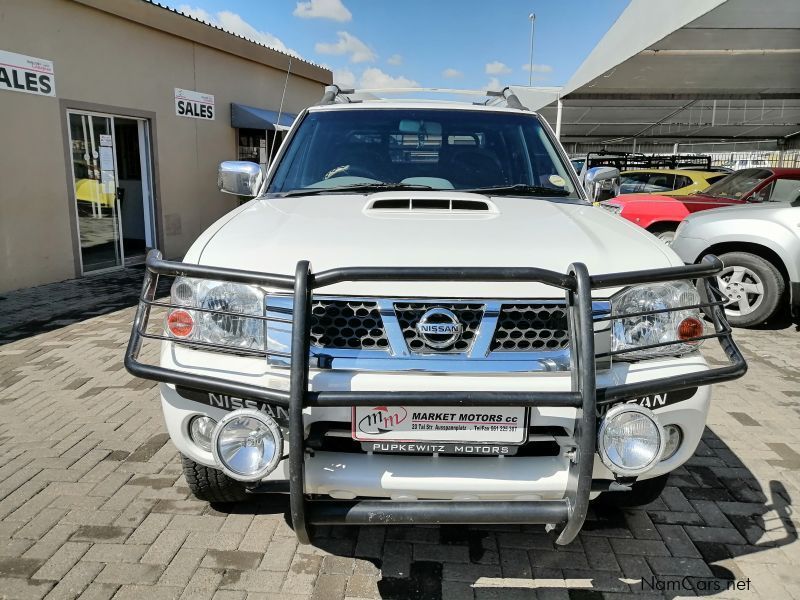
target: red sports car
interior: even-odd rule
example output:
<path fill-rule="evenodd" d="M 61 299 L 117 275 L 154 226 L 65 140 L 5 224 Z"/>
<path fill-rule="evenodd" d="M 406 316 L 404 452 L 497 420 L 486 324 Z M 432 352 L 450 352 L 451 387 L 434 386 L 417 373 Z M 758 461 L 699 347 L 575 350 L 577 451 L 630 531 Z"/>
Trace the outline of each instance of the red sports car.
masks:
<path fill-rule="evenodd" d="M 630 194 L 619 196 L 601 203 L 604 207 L 646 229 L 667 243 L 671 243 L 678 225 L 685 217 L 694 212 L 709 209 L 752 202 L 792 200 L 782 196 L 796 189 L 796 183 L 800 178 L 800 168 L 751 168 L 738 171 L 712 185 L 702 192 L 694 195 L 669 197 L 649 194 Z"/>

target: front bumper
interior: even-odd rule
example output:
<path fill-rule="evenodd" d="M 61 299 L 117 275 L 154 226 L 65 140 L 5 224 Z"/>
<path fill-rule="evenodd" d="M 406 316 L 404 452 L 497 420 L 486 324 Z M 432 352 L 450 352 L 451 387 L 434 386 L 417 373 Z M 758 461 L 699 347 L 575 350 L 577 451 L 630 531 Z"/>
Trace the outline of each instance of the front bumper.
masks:
<path fill-rule="evenodd" d="M 564 427 L 559 455 L 530 457 L 504 456 L 491 457 L 388 455 L 371 455 L 346 452 L 316 452 L 306 459 L 304 487 L 307 493 L 336 499 L 381 498 L 396 500 L 531 500 L 564 498 L 568 485 L 569 460 L 565 454 L 572 442 L 576 408 L 532 408 L 531 422 L 543 427 Z M 680 427 L 684 435 L 680 450 L 640 477 L 646 479 L 672 471 L 691 457 L 703 433 L 712 389 L 704 385 L 687 399 L 670 393 L 653 393 L 647 403 L 663 426 L 673 424 Z M 181 453 L 206 466 L 217 467 L 211 453 L 200 450 L 188 436 L 188 423 L 195 415 L 207 415 L 219 421 L 228 409 L 201 404 L 178 393 L 173 385 L 161 384 L 162 409 L 171 439 Z M 526 389 L 536 385 L 538 389 L 558 391 L 569 388 L 569 377 L 536 377 L 536 383 L 529 377 L 408 375 L 412 381 L 402 381 L 404 388 L 438 390 L 467 389 Z M 604 386 L 611 381 L 633 384 L 654 378 L 701 372 L 709 369 L 700 355 L 688 357 L 615 366 L 613 370 L 598 374 L 598 384 Z M 349 427 L 350 409 L 343 407 L 324 409 L 310 407 L 303 412 L 306 437 L 311 425 L 318 422 L 337 422 Z M 352 390 L 360 390 L 381 380 L 380 374 L 341 373 L 329 373 L 325 383 L 340 389 L 349 382 Z M 289 461 L 284 460 L 263 480 L 273 485 L 289 482 Z M 592 473 L 593 482 L 614 481 L 615 477 L 595 455 Z M 401 381 L 383 378 L 383 386 L 394 383 L 394 391 Z M 274 485 L 272 489 L 289 489 L 282 485 Z"/>
<path fill-rule="evenodd" d="M 134 375 L 170 384 L 263 402 L 285 411 L 288 421 L 288 459 L 283 462 L 283 473 L 288 476 L 292 524 L 301 542 L 309 542 L 308 526 L 317 523 L 547 523 L 559 526 L 558 544 L 573 541 L 586 517 L 596 466 L 596 412 L 599 407 L 648 394 L 673 392 L 737 378 L 746 372 L 746 363 L 733 341 L 712 281 L 722 264 L 712 256 L 699 265 L 625 273 L 590 276 L 582 263 L 575 263 L 565 274 L 533 268 L 345 268 L 312 274 L 308 262 L 299 262 L 294 277 L 165 262 L 156 251 L 149 254 L 143 292 L 125 359 L 126 368 Z M 417 381 L 404 374 L 403 381 L 421 386 L 386 389 L 387 380 L 380 377 L 372 385 L 356 386 L 357 376 L 341 388 L 315 385 L 319 375 L 312 376 L 309 359 L 311 299 L 314 290 L 345 281 L 376 281 L 381 280 L 426 281 L 536 281 L 564 290 L 572 367 L 568 377 L 554 378 L 549 390 L 537 384 L 550 378 L 503 378 L 493 390 L 469 386 L 432 389 L 431 380 Z M 335 477 L 337 457 L 320 452 L 311 458 L 306 443 L 307 416 L 317 411 L 349 411 L 353 406 L 398 405 L 413 406 L 522 406 L 570 421 L 571 451 L 549 462 L 518 463 L 523 475 L 512 475 L 512 468 L 500 467 L 504 495 L 510 493 L 515 500 L 483 499 L 490 491 L 467 475 L 459 457 L 440 457 L 456 473 L 447 477 L 446 502 L 439 498 L 420 500 L 435 492 L 440 483 L 419 484 L 421 463 L 389 459 L 398 470 L 398 477 L 386 477 L 373 458 L 358 458 L 355 466 L 364 476 Z M 172 306 L 154 299 L 158 275 L 200 277 L 294 291 L 289 375 L 275 388 L 255 377 L 226 377 L 224 372 L 202 373 L 173 365 L 154 366 L 138 361 L 144 339 L 170 340 L 165 336 L 146 333 L 151 306 Z M 731 364 L 713 369 L 698 364 L 696 369 L 652 372 L 638 380 L 598 376 L 595 367 L 598 358 L 625 351 L 595 353 L 592 289 L 696 278 L 701 278 L 712 301 L 699 305 L 710 313 L 715 332 L 694 339 L 718 338 Z M 363 496 L 362 491 L 381 489 L 384 500 L 319 501 L 317 492 L 342 498 Z M 708 399 L 707 393 L 701 398 L 703 423 Z M 353 489 L 332 489 L 344 481 Z M 543 470 L 555 469 L 551 479 Z M 440 378 L 454 386 L 453 378 Z"/>

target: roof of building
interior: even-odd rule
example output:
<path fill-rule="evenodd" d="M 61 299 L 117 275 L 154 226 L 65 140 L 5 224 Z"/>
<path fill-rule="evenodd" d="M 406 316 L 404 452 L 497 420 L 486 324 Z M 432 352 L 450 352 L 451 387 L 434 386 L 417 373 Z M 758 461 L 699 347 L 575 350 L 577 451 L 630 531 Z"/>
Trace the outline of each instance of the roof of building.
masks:
<path fill-rule="evenodd" d="M 201 44 L 277 69 L 285 71 L 291 66 L 291 74 L 329 85 L 332 81 L 332 71 L 307 60 L 276 49 L 181 12 L 152 0 L 115 0 L 111 3 L 107 0 L 72 0 L 89 7 Z"/>

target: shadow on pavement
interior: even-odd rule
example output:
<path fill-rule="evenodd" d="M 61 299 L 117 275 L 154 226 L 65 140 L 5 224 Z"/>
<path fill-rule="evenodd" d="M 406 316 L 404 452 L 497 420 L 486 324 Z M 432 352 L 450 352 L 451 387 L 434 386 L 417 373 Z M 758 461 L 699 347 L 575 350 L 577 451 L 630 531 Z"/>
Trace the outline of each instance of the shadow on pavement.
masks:
<path fill-rule="evenodd" d="M 314 545 L 330 554 L 369 561 L 383 574 L 377 586 L 381 598 L 412 600 L 472 597 L 531 598 L 543 590 L 568 590 L 570 598 L 602 598 L 603 592 L 650 592 L 670 598 L 689 595 L 710 596 L 758 587 L 759 581 L 749 582 L 733 559 L 794 544 L 799 536 L 791 519 L 793 502 L 782 482 L 772 480 L 766 490 L 723 441 L 708 428 L 694 456 L 686 465 L 672 474 L 663 496 L 648 506 L 635 509 L 612 509 L 593 505 L 580 537 L 566 548 L 554 545 L 555 536 L 544 532 L 543 527 L 525 526 L 474 527 L 470 526 L 320 527 L 314 531 Z M 253 514 L 282 513 L 288 522 L 288 499 L 284 496 L 265 496 L 237 507 L 214 505 L 215 511 Z"/>
<path fill-rule="evenodd" d="M 792 314 L 791 308 L 789 306 L 787 301 L 782 308 L 770 319 L 764 323 L 753 328 L 754 330 L 775 331 L 789 329 L 796 331 L 800 331 L 800 309 L 796 314 Z"/>
<path fill-rule="evenodd" d="M 5 344 L 64 327 L 91 318 L 137 305 L 144 274 L 144 266 L 137 266 L 106 273 L 8 292 L 0 294 L 0 346 Z M 164 279 L 159 285 L 159 295 L 168 295 L 170 282 Z"/>

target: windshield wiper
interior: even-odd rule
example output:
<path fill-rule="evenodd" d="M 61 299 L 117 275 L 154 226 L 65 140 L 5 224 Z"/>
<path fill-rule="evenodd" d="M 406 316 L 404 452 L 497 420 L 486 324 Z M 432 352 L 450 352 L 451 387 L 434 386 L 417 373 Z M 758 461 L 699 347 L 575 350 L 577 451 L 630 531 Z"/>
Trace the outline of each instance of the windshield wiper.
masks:
<path fill-rule="evenodd" d="M 281 194 L 282 197 L 317 195 L 329 193 L 388 191 L 439 190 L 428 185 L 378 182 L 374 183 L 361 183 L 342 186 L 330 187 L 314 187 L 295 189 Z"/>
<path fill-rule="evenodd" d="M 460 192 L 468 192 L 492 195 L 510 195 L 533 196 L 558 197 L 564 197 L 568 196 L 572 193 L 563 189 L 557 189 L 541 186 L 537 186 L 525 184 L 515 184 L 506 186 L 486 187 L 458 190 Z"/>

